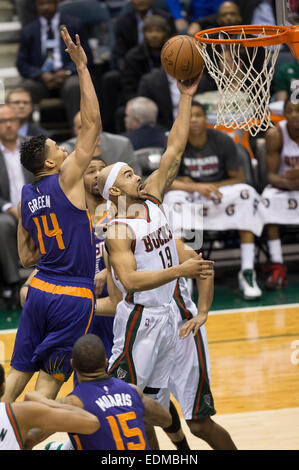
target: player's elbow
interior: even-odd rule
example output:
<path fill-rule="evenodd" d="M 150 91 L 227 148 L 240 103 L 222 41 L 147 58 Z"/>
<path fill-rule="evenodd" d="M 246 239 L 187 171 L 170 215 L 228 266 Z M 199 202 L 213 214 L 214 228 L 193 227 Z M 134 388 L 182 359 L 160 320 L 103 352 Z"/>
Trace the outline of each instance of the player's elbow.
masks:
<path fill-rule="evenodd" d="M 96 432 L 100 427 L 100 423 L 97 417 L 93 415 L 92 414 L 89 418 L 89 422 L 88 426 L 87 431 L 84 432 L 87 434 L 92 434 Z"/>
<path fill-rule="evenodd" d="M 134 282 L 129 279 L 124 279 L 122 282 L 122 284 L 125 290 L 128 294 L 133 294 L 137 290 Z"/>
<path fill-rule="evenodd" d="M 33 261 L 32 257 L 21 255 L 23 256 L 19 256 L 21 265 L 25 268 L 29 268 L 35 265 L 34 261 Z"/>

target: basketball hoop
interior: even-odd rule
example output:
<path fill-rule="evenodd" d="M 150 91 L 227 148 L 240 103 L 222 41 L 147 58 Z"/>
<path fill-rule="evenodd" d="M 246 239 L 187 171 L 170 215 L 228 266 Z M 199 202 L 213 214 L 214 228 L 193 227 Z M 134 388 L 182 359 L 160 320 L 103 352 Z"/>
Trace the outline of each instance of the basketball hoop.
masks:
<path fill-rule="evenodd" d="M 253 136 L 273 125 L 271 121 L 270 112 L 268 106 L 270 98 L 270 88 L 281 43 L 287 43 L 293 55 L 299 60 L 299 26 L 239 25 L 240 26 L 221 27 L 201 31 L 195 34 L 196 45 L 205 62 L 208 71 L 217 84 L 219 95 L 216 126 L 220 125 L 230 128 L 247 130 Z"/>

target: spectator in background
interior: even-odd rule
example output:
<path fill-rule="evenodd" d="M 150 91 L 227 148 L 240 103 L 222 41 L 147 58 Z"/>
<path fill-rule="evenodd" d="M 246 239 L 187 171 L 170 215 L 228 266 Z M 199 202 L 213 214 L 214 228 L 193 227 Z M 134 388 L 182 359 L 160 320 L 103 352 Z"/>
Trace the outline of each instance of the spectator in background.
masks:
<path fill-rule="evenodd" d="M 278 69 L 274 79 L 274 93 L 275 101 L 285 101 L 291 92 L 299 89 L 299 61 L 294 59 L 292 62 L 288 62 L 281 65 Z M 296 92 L 296 99 L 298 99 L 298 92 Z"/>
<path fill-rule="evenodd" d="M 217 13 L 197 19 L 197 20 L 189 25 L 188 33 L 192 35 L 196 33 L 197 31 L 206 29 L 215 28 L 221 26 L 230 26 L 242 24 L 242 20 L 239 8 L 234 1 L 223 1 L 219 6 Z"/>
<path fill-rule="evenodd" d="M 208 0 L 210 1 L 202 0 L 191 0 L 189 8 L 191 10 L 189 19 L 184 18 L 183 10 L 181 4 L 179 0 L 166 0 L 169 9 L 171 13 L 175 20 L 175 24 L 178 32 L 185 32 L 188 28 L 188 23 L 190 19 L 191 23 L 195 21 L 199 18 L 216 13 L 219 6 L 224 0 Z"/>
<path fill-rule="evenodd" d="M 176 30 L 173 17 L 170 12 L 151 6 L 153 0 L 131 0 L 131 8 L 116 19 L 114 26 L 114 35 L 115 41 L 112 55 L 115 66 L 115 70 L 110 70 L 104 74 L 102 82 L 102 111 L 103 129 L 110 132 L 123 132 L 119 129 L 116 129 L 115 114 L 115 110 L 126 103 L 122 102 L 121 90 L 121 73 L 124 67 L 126 54 L 133 48 L 144 41 L 143 28 L 144 22 L 146 18 L 153 15 L 162 17 L 166 20 L 170 30 L 170 35 L 174 34 Z"/>
<path fill-rule="evenodd" d="M 116 19 L 115 26 L 115 42 L 113 54 L 115 58 L 115 62 L 119 70 L 122 70 L 124 65 L 124 58 L 127 52 L 135 46 L 143 41 L 144 38 L 143 33 L 143 25 L 146 17 L 153 15 L 161 16 L 166 19 L 170 29 L 170 35 L 174 34 L 176 30 L 173 17 L 170 13 L 162 9 L 152 6 L 153 0 L 131 0 L 132 8 L 131 10 L 121 15 Z"/>
<path fill-rule="evenodd" d="M 125 124 L 126 132 L 122 134 L 124 136 L 130 139 L 134 149 L 135 150 L 148 147 L 159 147 L 164 148 L 167 143 L 167 138 L 165 132 L 157 125 L 158 107 L 152 100 L 144 97 L 137 97 L 128 101 L 125 111 Z"/>
<path fill-rule="evenodd" d="M 158 113 L 157 124 L 167 131 L 171 128 L 177 113 L 179 101 L 179 96 L 177 89 L 176 80 L 166 73 L 162 66 L 158 69 L 154 69 L 149 73 L 146 74 L 141 78 L 138 89 L 137 96 L 141 96 L 146 97 L 155 102 L 158 107 Z M 198 94 L 209 89 L 210 84 L 209 80 L 212 82 L 211 86 L 213 90 L 217 87 L 214 81 L 211 77 L 206 81 L 207 73 L 205 76 L 205 68 L 201 80 L 198 86 L 197 93 Z"/>
<path fill-rule="evenodd" d="M 268 129 L 266 136 L 266 153 L 265 157 L 267 173 L 267 177 L 269 185 L 264 188 L 262 195 L 262 202 L 261 207 L 266 227 L 266 231 L 268 238 L 268 245 L 270 260 L 270 264 L 268 267 L 269 275 L 265 283 L 265 287 L 272 290 L 279 289 L 286 285 L 287 281 L 286 279 L 287 271 L 283 261 L 283 256 L 282 245 L 280 237 L 280 225 L 299 224 L 299 104 L 292 101 L 291 97 L 288 97 L 285 103 L 283 112 L 286 119 L 278 123 L 276 127 Z"/>
<path fill-rule="evenodd" d="M 0 210 L 0 256 L 1 276 L 7 292 L 8 302 L 8 307 L 13 310 L 19 308 L 19 286 L 20 278 L 18 266 L 19 262 L 17 247 L 17 224 L 18 218 L 17 207 L 21 197 L 21 192 L 23 185 L 33 181 L 32 175 L 21 166 L 19 153 L 21 143 L 24 139 L 18 136 L 19 120 L 15 111 L 10 105 L 2 105 L 0 108 Z"/>
<path fill-rule="evenodd" d="M 139 96 L 147 97 L 148 98 L 155 102 L 158 108 L 158 113 L 157 124 L 169 131 L 175 119 L 179 101 L 179 97 L 176 91 L 176 81 L 166 73 L 162 66 L 158 69 L 155 69 L 151 72 L 143 76 L 140 81 L 137 94 Z"/>
<path fill-rule="evenodd" d="M 169 37 L 170 35 L 170 28 L 165 18 L 157 15 L 153 15 L 146 18 L 143 25 L 143 34 L 144 38 L 142 42 L 128 51 L 124 59 L 124 67 L 121 75 L 122 91 L 122 100 L 125 103 L 136 95 L 141 77 L 152 70 L 161 66 L 161 60 L 160 56 L 162 47 Z"/>
<path fill-rule="evenodd" d="M 231 137 L 222 132 L 207 128 L 207 119 L 204 107 L 200 103 L 193 101 L 192 107 L 189 137 L 177 177 L 164 199 L 165 203 L 174 214 L 180 204 L 186 205 L 182 210 L 187 211 L 190 201 L 203 214 L 203 230 L 238 230 L 240 235 L 241 263 L 241 269 L 238 277 L 240 289 L 245 299 L 252 300 L 261 297 L 262 292 L 256 281 L 256 274 L 254 269 L 255 251 L 254 234 L 258 236 L 262 233 L 263 223 L 257 208 L 260 199 L 258 194 L 253 187 L 245 183 L 245 176 L 241 160 L 238 154 L 236 146 Z M 196 225 L 187 227 L 187 220 L 184 219 L 184 228 L 177 226 L 175 217 L 173 230 L 178 234 L 188 230 L 197 230 Z M 193 212 L 192 224 L 196 223 Z"/>
<path fill-rule="evenodd" d="M 60 36 L 60 26 L 65 25 L 68 29 L 70 35 L 74 40 L 75 34 L 79 34 L 82 45 L 87 55 L 89 65 L 92 64 L 91 52 L 87 41 L 85 32 L 81 23 L 78 19 L 69 16 L 61 15 L 58 10 L 58 0 L 36 0 L 36 7 L 38 12 L 39 18 L 23 28 L 21 30 L 19 50 L 17 60 L 17 67 L 23 79 L 20 85 L 30 92 L 34 103 L 38 103 L 41 99 L 46 98 L 60 96 L 64 102 L 69 122 L 71 122 L 74 116 L 80 107 L 80 91 L 78 77 L 75 66 L 65 51 L 65 46 Z"/>
<path fill-rule="evenodd" d="M 121 161 L 125 162 L 134 169 L 135 173 L 142 176 L 141 168 L 134 153 L 132 145 L 129 139 L 125 137 L 105 132 L 101 132 L 100 137 L 100 146 L 99 153 L 107 165 L 109 165 Z M 77 137 L 81 128 L 81 116 L 79 111 L 75 116 L 73 122 L 73 129 L 74 137 L 60 144 L 70 153 L 74 150 Z"/>
<path fill-rule="evenodd" d="M 243 24 L 247 25 L 254 24 L 269 24 L 276 25 L 276 9 L 275 0 L 234 0 L 239 7 L 243 20 Z"/>
<path fill-rule="evenodd" d="M 16 13 L 17 13 L 20 22 L 22 26 L 23 27 L 32 22 L 38 18 L 38 15 L 35 3 L 35 1 L 31 0 L 15 0 Z"/>
<path fill-rule="evenodd" d="M 50 138 L 50 134 L 44 129 L 40 127 L 31 120 L 33 109 L 31 96 L 28 90 L 21 88 L 17 88 L 10 91 L 7 96 L 7 102 L 15 111 L 19 120 L 20 127 L 18 131 L 19 135 L 24 137 L 29 136 L 36 136 L 42 134 Z"/>

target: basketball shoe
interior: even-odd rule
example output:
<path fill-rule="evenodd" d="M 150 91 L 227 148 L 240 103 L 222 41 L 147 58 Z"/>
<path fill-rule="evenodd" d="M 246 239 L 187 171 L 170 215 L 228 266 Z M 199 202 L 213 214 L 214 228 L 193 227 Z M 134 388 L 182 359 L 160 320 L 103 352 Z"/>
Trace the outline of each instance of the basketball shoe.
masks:
<path fill-rule="evenodd" d="M 265 273 L 266 272 L 270 272 L 270 274 L 267 279 L 265 283 L 265 288 L 268 290 L 278 290 L 284 287 L 288 282 L 286 278 L 287 271 L 287 267 L 285 265 L 278 263 L 272 263 L 268 265 L 264 268 Z"/>
<path fill-rule="evenodd" d="M 260 298 L 262 296 L 262 292 L 258 285 L 257 286 L 256 278 L 256 274 L 255 270 L 247 269 L 239 272 L 238 277 L 239 283 L 239 287 L 241 291 L 243 294 L 244 299 L 248 300 L 252 300 Z"/>

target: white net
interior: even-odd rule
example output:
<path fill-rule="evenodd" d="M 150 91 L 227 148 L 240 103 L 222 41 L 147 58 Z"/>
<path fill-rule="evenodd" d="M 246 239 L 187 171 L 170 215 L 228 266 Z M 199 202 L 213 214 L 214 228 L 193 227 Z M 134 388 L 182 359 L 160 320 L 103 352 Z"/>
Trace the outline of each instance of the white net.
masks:
<path fill-rule="evenodd" d="M 280 48 L 280 45 L 252 47 L 245 47 L 241 43 L 225 44 L 208 44 L 197 41 L 196 46 L 203 57 L 209 74 L 216 82 L 219 94 L 219 100 L 217 106 L 217 120 L 216 124 L 230 128 L 248 130 L 254 137 L 258 132 L 267 130 L 272 125 L 269 108 L 270 90 L 275 65 Z M 220 31 L 217 38 L 213 36 L 213 39 L 232 39 L 226 31 Z M 243 29 L 241 33 L 237 39 L 249 39 Z M 257 36 L 264 37 L 267 33 L 263 33 Z"/>

